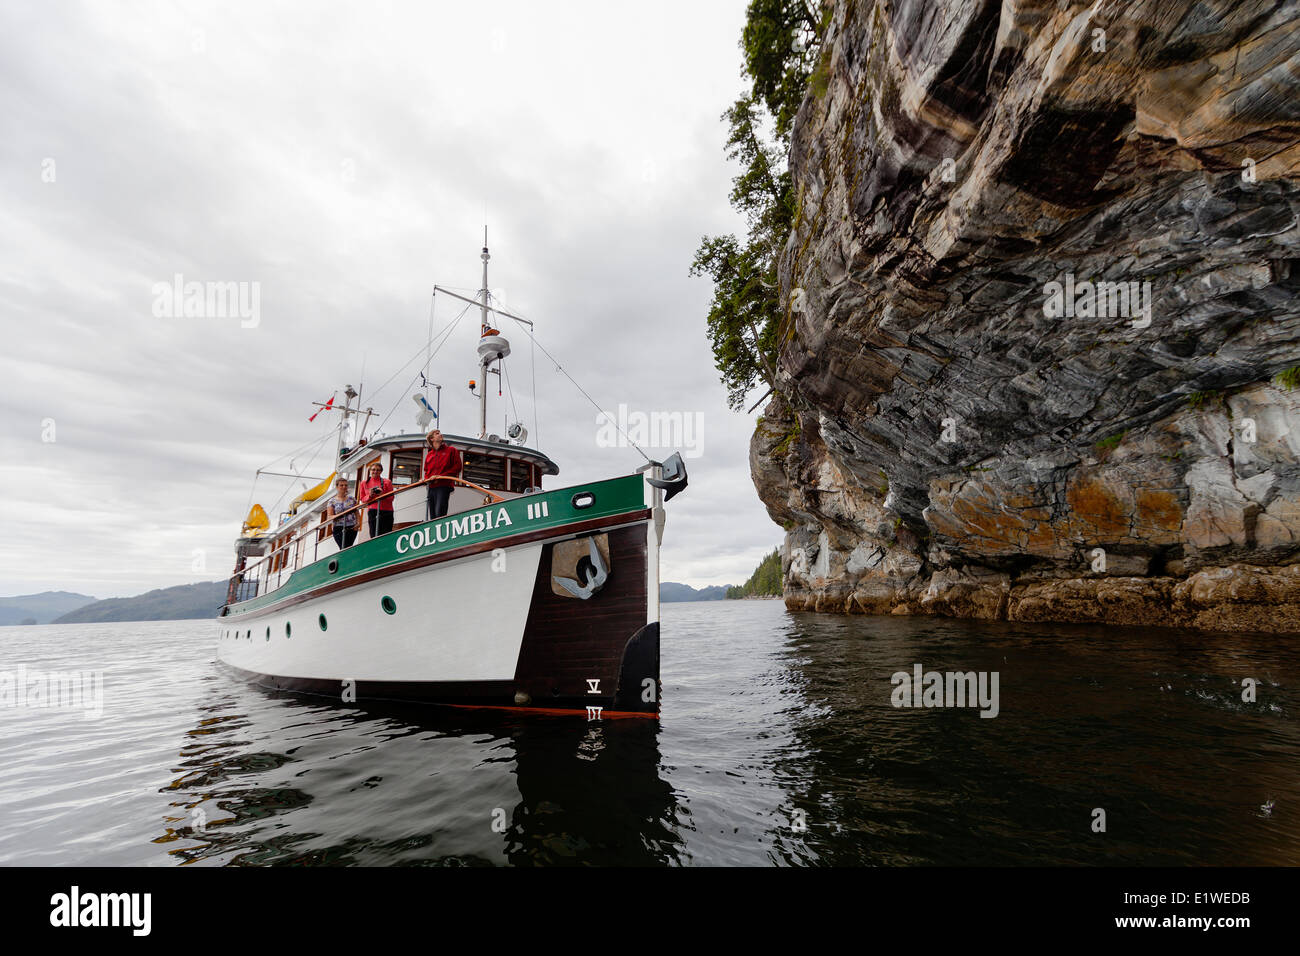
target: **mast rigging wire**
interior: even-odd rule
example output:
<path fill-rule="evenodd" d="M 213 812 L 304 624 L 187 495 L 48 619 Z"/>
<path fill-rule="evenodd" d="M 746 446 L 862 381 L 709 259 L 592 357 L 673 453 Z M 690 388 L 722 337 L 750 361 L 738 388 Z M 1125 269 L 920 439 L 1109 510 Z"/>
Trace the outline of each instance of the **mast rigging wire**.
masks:
<path fill-rule="evenodd" d="M 313 455 L 303 470 L 306 471 L 318 456 L 321 446 L 336 432 L 336 426 L 332 426 L 325 434 L 281 455 L 267 463 L 257 470 L 251 487 L 245 514 L 251 509 L 256 493 L 257 482 L 262 472 L 278 462 L 305 452 L 314 447 Z M 428 353 L 428 361 L 441 347 L 441 343 L 431 353 L 432 339 L 420 347 L 391 377 L 372 394 L 372 399 L 391 383 L 423 352 Z M 468 305 L 458 316 L 449 322 L 439 334 L 444 344 L 447 337 L 468 310 Z M 375 434 L 380 430 L 400 404 L 400 397 L 390 410 L 385 418 L 375 430 Z M 288 488 L 278 496 L 272 508 L 276 508 L 288 492 Z M 430 323 L 432 327 L 432 303 L 431 305 Z"/>
<path fill-rule="evenodd" d="M 537 342 L 533 332 L 514 316 L 510 316 L 523 329 L 536 346 L 555 364 L 556 370 L 565 376 L 578 390 L 624 437 L 633 448 L 649 463 L 653 463 L 652 459 L 636 444 L 614 418 L 599 405 L 591 397 L 561 365 L 558 361 L 541 343 Z"/>
<path fill-rule="evenodd" d="M 430 347 L 428 342 L 417 349 L 416 353 L 394 372 L 392 376 L 372 394 L 372 399 L 391 383 L 417 358 Z M 443 338 L 444 343 L 446 339 L 445 336 L 451 331 L 469 309 L 468 305 L 462 312 L 438 333 L 438 336 Z M 439 346 L 429 353 L 429 361 L 437 351 L 437 348 L 441 348 L 441 343 Z M 389 413 L 389 418 L 400 402 L 400 397 Z"/>
<path fill-rule="evenodd" d="M 444 332 L 441 336 L 441 341 L 433 349 L 429 356 L 430 360 L 434 356 L 439 352 L 466 313 L 471 307 L 467 305 L 455 319 L 445 328 Z M 397 404 L 395 403 L 383 420 L 376 428 L 373 434 L 378 434 L 396 410 L 400 402 L 400 398 Z M 423 370 L 417 370 L 416 377 L 412 379 L 406 390 L 414 387 L 416 381 L 422 373 Z M 484 382 L 482 387 L 486 387 L 486 382 Z M 396 377 L 395 374 L 389 381 Z M 437 425 L 441 426 L 440 420 Z"/>

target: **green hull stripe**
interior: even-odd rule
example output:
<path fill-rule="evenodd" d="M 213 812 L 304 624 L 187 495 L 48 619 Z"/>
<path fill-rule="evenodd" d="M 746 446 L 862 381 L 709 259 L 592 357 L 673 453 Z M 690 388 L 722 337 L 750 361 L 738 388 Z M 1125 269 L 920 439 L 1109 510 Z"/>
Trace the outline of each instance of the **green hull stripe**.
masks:
<path fill-rule="evenodd" d="M 421 524 L 368 541 L 320 559 L 293 572 L 284 584 L 268 594 L 230 605 L 231 614 L 251 612 L 304 591 L 425 556 L 476 543 L 512 536 L 523 532 L 560 527 L 567 524 L 644 509 L 646 505 L 643 478 L 638 474 L 512 499 Z M 572 502 L 585 494 L 595 497 L 588 507 L 578 508 Z M 337 570 L 331 574 L 328 567 L 331 560 L 337 561 Z"/>

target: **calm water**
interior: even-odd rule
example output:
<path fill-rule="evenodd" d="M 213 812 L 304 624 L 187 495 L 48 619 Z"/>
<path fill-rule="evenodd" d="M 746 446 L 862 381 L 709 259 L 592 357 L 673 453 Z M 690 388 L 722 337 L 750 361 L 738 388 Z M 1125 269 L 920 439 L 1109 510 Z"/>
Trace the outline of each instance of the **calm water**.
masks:
<path fill-rule="evenodd" d="M 0 708 L 0 863 L 133 865 L 642 864 L 726 865 L 927 864 L 1299 864 L 1300 860 L 1300 641 L 1295 638 L 796 614 L 771 601 L 664 605 L 663 721 L 586 721 L 418 708 L 364 710 L 264 691 L 230 679 L 213 664 L 215 624 L 188 622 L 3 628 L 0 670 L 104 669 L 104 713 L 97 719 L 69 709 Z M 998 671 L 1001 714 L 982 720 L 974 709 L 894 709 L 889 675 L 917 663 L 934 670 Z M 1241 702 L 1243 677 L 1259 680 L 1256 703 Z M 1093 808 L 1105 809 L 1107 832 L 1092 833 Z"/>

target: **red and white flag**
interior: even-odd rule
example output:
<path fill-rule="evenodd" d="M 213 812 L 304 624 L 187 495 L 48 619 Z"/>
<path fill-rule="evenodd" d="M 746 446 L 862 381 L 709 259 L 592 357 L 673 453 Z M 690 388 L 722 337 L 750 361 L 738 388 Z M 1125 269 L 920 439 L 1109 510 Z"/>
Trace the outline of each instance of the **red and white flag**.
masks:
<path fill-rule="evenodd" d="M 333 396 L 315 413 L 307 420 L 312 423 L 320 412 L 320 411 L 329 409 L 333 404 L 335 396 Z"/>

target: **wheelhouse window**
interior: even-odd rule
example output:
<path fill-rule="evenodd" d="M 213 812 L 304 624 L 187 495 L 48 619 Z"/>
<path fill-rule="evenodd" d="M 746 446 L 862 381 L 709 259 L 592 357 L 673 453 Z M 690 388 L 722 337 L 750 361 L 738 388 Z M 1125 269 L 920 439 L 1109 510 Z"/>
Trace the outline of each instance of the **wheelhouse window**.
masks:
<path fill-rule="evenodd" d="M 532 486 L 531 475 L 531 466 L 528 462 L 512 459 L 509 463 L 509 491 L 516 493 L 522 493 Z"/>
<path fill-rule="evenodd" d="M 388 477 L 395 486 L 410 484 L 420 480 L 423 458 L 418 450 L 395 452 L 392 457 L 392 473 Z"/>
<path fill-rule="evenodd" d="M 503 458 L 466 451 L 463 455 L 463 475 L 465 479 L 490 490 L 504 490 L 505 473 Z"/>

